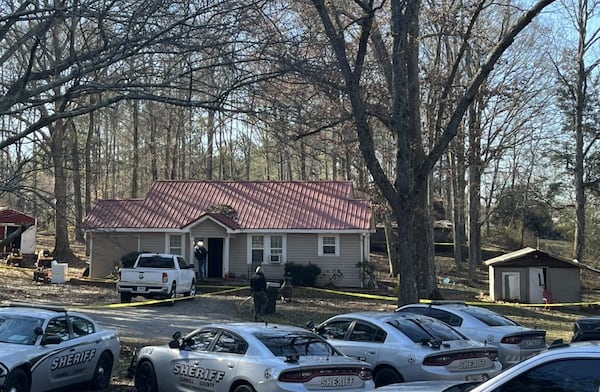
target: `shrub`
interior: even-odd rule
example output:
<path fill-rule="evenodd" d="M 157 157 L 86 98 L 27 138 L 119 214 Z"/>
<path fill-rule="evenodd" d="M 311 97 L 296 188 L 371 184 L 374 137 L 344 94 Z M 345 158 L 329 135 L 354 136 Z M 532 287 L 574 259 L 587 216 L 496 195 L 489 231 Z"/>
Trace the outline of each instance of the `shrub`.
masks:
<path fill-rule="evenodd" d="M 285 268 L 285 272 L 286 276 L 290 276 L 292 285 L 295 286 L 303 286 L 312 287 L 316 286 L 316 282 L 318 277 L 321 273 L 321 268 L 313 263 L 306 264 L 286 263 Z"/>

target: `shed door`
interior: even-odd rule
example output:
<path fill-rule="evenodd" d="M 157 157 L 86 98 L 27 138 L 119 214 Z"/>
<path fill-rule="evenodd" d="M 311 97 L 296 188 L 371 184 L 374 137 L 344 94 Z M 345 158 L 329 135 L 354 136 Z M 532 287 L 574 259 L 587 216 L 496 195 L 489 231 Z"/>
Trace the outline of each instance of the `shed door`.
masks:
<path fill-rule="evenodd" d="M 502 272 L 502 293 L 503 299 L 510 300 L 520 299 L 520 276 L 519 272 Z"/>
<path fill-rule="evenodd" d="M 543 268 L 529 268 L 529 303 L 543 303 L 543 296 L 545 285 L 544 279 Z"/>

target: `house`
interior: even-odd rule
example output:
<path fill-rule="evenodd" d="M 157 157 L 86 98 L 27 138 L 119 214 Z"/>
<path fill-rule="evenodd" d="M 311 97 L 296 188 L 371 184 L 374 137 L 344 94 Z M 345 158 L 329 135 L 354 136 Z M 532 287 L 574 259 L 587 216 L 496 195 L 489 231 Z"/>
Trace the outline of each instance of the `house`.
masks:
<path fill-rule="evenodd" d="M 362 264 L 368 260 L 370 234 L 373 227 L 371 202 L 363 197 L 358 197 L 350 181 L 322 181 L 316 182 L 286 181 L 177 181 L 155 181 L 144 199 L 126 200 L 99 200 L 84 222 L 89 247 L 90 277 L 107 277 L 124 255 L 134 252 L 166 252 L 184 255 L 187 260 L 194 262 L 193 245 L 201 240 L 208 251 L 208 278 L 249 278 L 257 265 L 262 265 L 267 279 L 283 279 L 285 263 L 317 264 L 322 272 L 317 283 L 325 285 L 335 272 L 337 285 L 347 287 L 360 287 L 362 282 Z"/>
<path fill-rule="evenodd" d="M 489 269 L 489 292 L 492 300 L 504 300 L 535 304 L 544 302 L 544 297 L 549 302 L 579 302 L 581 298 L 581 269 L 585 267 L 574 261 L 554 256 L 538 249 L 528 247 L 490 259 L 485 262 Z"/>
<path fill-rule="evenodd" d="M 19 249 L 25 254 L 35 254 L 36 242 L 36 235 L 37 231 L 35 218 L 10 208 L 6 207 L 0 207 L 0 240 L 6 239 L 14 235 L 15 237 L 0 248 L 0 253 L 8 253 L 13 246 Z M 14 233 L 21 229 L 20 234 L 16 235 Z"/>

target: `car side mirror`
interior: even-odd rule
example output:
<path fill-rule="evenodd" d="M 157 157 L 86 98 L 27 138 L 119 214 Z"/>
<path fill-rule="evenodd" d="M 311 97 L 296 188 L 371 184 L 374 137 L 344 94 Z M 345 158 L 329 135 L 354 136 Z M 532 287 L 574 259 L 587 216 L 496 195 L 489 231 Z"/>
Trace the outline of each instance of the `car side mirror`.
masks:
<path fill-rule="evenodd" d="M 180 331 L 176 331 L 172 336 L 172 340 L 168 343 L 169 348 L 180 348 L 181 346 L 181 337 L 182 335 Z"/>

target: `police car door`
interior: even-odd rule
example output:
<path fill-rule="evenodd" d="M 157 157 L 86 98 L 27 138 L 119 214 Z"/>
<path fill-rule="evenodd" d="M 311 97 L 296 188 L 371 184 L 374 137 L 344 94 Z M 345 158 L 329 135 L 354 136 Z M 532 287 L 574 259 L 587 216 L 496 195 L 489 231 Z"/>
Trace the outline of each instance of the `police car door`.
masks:
<path fill-rule="evenodd" d="M 219 331 L 213 328 L 207 328 L 198 332 L 186 339 L 185 346 L 180 350 L 178 359 L 171 363 L 172 370 L 167 373 L 172 378 L 167 385 L 177 385 L 173 390 L 182 391 L 220 391 L 217 388 L 218 384 L 223 382 L 223 371 L 208 367 L 209 359 L 213 355 L 210 351 L 217 336 Z"/>
<path fill-rule="evenodd" d="M 47 324 L 44 335 L 41 342 L 42 350 L 45 354 L 32 367 L 32 380 L 31 391 L 45 391 L 85 381 L 85 376 L 82 367 L 86 365 L 81 363 L 82 353 L 87 351 L 86 345 L 81 345 L 79 339 L 73 339 L 69 331 L 69 326 L 66 315 L 63 315 L 52 318 Z"/>
<path fill-rule="evenodd" d="M 386 338 L 386 333 L 380 328 L 373 324 L 357 320 L 356 320 L 348 334 L 346 336 L 345 347 L 341 351 L 348 355 L 373 364 L 377 363 L 380 351 Z"/>

